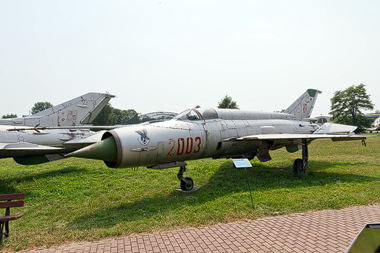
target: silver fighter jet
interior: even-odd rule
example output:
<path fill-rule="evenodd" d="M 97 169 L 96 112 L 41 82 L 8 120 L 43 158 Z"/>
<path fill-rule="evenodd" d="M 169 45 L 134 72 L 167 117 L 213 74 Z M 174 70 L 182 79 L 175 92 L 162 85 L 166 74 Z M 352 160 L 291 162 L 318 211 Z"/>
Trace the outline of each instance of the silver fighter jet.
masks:
<path fill-rule="evenodd" d="M 330 138 L 334 141 L 343 140 L 364 140 L 365 136 L 356 136 L 353 132 L 357 127 L 334 124 L 325 124 L 320 127 L 315 123 L 316 119 L 311 119 L 310 116 L 320 90 L 309 89 L 282 113 L 249 111 L 229 109 L 206 109 L 196 108 L 184 111 L 170 121 L 124 127 L 105 132 L 102 137 L 102 141 L 71 153 L 66 156 L 103 160 L 108 167 L 115 168 L 121 168 L 145 166 L 152 169 L 163 169 L 175 167 L 180 167 L 178 177 L 181 183 L 181 190 L 190 191 L 193 187 L 193 180 L 189 177 L 182 177 L 187 165 L 185 161 L 207 158 L 245 158 L 252 159 L 256 156 L 262 163 L 271 160 L 270 151 L 285 147 L 288 152 L 295 152 L 302 149 L 302 159 L 297 159 L 294 163 L 294 172 L 304 171 L 308 165 L 308 144 L 315 139 Z"/>

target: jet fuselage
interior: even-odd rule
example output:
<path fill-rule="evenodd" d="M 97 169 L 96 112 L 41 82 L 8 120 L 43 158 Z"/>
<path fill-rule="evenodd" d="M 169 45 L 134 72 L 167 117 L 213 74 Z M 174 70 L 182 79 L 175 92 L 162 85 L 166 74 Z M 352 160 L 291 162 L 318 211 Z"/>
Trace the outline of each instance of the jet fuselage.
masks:
<path fill-rule="evenodd" d="M 102 140 L 112 136 L 115 141 L 117 149 L 117 155 L 115 160 L 106 162 L 107 166 L 117 168 L 145 166 L 148 167 L 159 164 L 200 159 L 211 157 L 215 158 L 244 157 L 253 158 L 261 150 L 267 151 L 294 144 L 291 140 L 276 141 L 239 141 L 235 139 L 243 136 L 269 134 L 312 134 L 317 128 L 317 126 L 303 121 L 289 120 L 282 114 L 283 119 L 273 119 L 273 114 L 256 114 L 255 120 L 243 119 L 249 117 L 236 115 L 242 112 L 236 111 L 236 114 L 231 113 L 231 120 L 221 119 L 218 113 L 215 113 L 215 118 L 204 119 L 205 112 L 200 112 L 193 108 L 185 114 L 169 121 L 142 125 L 136 125 L 112 130 L 103 135 Z M 223 110 L 214 111 L 221 114 Z M 270 119 L 263 119 L 266 117 Z"/>

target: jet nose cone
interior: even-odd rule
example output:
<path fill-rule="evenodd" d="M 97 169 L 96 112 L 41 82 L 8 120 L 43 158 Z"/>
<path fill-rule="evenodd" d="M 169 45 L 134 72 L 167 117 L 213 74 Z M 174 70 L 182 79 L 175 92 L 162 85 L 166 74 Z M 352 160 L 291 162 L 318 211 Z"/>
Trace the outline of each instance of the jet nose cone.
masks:
<path fill-rule="evenodd" d="M 111 136 L 101 141 L 84 148 L 78 150 L 73 152 L 66 155 L 66 157 L 75 157 L 93 159 L 106 161 L 115 163 L 117 160 L 117 146 L 114 137 Z"/>

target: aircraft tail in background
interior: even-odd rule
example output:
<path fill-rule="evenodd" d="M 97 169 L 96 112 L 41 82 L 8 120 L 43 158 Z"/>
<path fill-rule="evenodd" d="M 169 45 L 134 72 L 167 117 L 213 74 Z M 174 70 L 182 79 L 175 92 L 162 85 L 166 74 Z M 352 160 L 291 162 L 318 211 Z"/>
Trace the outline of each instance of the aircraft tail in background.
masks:
<path fill-rule="evenodd" d="M 302 120 L 310 118 L 313 109 L 318 95 L 319 93 L 323 93 L 321 91 L 313 89 L 309 89 L 304 93 L 291 105 L 283 112 L 285 113 L 292 114 L 294 115 L 296 120 L 298 120 L 302 121 Z"/>
<path fill-rule="evenodd" d="M 0 119 L 0 125 L 30 126 L 32 127 L 37 126 L 43 127 L 74 126 L 90 124 L 109 101 L 109 100 L 115 96 L 108 93 L 88 93 L 68 101 L 30 116 L 20 118 L 4 119 Z"/>

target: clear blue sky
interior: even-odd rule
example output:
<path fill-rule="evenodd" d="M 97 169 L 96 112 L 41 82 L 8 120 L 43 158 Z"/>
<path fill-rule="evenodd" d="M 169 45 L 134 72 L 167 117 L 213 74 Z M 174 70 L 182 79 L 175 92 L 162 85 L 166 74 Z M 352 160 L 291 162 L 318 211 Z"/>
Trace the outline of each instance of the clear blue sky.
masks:
<path fill-rule="evenodd" d="M 380 1 L 321 0 L 317 1 L 292 0 L 264 1 L 182 1 L 178 0 L 126 1 L 38 1 L 0 0 L 0 79 L 1 85 L 0 116 L 8 113 L 27 114 L 35 102 L 48 101 L 55 105 L 88 92 L 109 92 L 118 96 L 110 101 L 113 107 L 121 109 L 134 109 L 141 114 L 159 110 L 179 112 L 196 105 L 214 108 L 225 95 L 231 95 L 241 109 L 272 111 L 284 109 L 308 88 L 315 88 L 323 91 L 317 102 L 313 115 L 328 114 L 330 107 L 330 99 L 336 90 L 343 90 L 352 85 L 365 84 L 376 110 L 380 108 Z"/>

